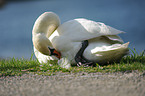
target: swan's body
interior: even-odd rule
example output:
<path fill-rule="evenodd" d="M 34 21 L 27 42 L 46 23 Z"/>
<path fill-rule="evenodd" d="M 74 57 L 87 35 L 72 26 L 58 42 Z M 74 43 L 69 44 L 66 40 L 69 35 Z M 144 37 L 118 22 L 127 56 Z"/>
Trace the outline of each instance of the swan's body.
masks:
<path fill-rule="evenodd" d="M 62 58 L 59 63 L 63 63 L 63 59 L 72 64 L 76 64 L 75 60 L 75 56 L 81 47 L 81 42 L 85 40 L 89 40 L 89 44 L 88 46 L 85 50 L 83 54 L 84 57 L 89 60 L 100 63 L 104 63 L 118 60 L 125 55 L 128 51 L 128 43 L 124 44 L 123 45 L 123 40 L 118 36 L 117 35 L 121 33 L 123 33 L 122 32 L 118 30 L 104 24 L 105 23 L 95 22 L 90 20 L 84 19 L 83 18 L 71 20 L 61 25 L 60 24 L 59 20 L 56 14 L 50 12 L 46 12 L 39 17 L 35 23 L 33 30 L 33 41 L 35 54 L 39 61 L 42 62 L 46 63 L 48 59 L 49 60 L 52 59 L 52 60 L 57 58 L 50 56 L 48 56 L 49 54 L 48 46 L 51 47 L 55 48 L 57 51 L 61 52 L 61 56 Z M 50 24 L 46 24 L 49 22 L 54 22 Z M 52 24 L 52 27 L 47 27 Z M 56 17 L 56 21 L 55 19 L 54 17 Z"/>

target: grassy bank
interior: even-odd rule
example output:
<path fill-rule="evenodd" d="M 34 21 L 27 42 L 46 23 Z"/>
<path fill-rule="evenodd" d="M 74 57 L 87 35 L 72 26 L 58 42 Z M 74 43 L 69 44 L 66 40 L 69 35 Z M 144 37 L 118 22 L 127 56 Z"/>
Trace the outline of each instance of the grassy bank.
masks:
<path fill-rule="evenodd" d="M 130 50 L 132 51 L 132 55 L 129 55 L 121 59 L 122 60 L 118 63 L 114 63 L 107 65 L 103 66 L 99 66 L 99 64 L 95 64 L 98 66 L 94 67 L 80 67 L 74 66 L 76 67 L 71 67 L 70 69 L 66 69 L 62 68 L 57 65 L 57 61 L 49 61 L 49 63 L 41 65 L 37 60 L 34 60 L 32 59 L 33 55 L 29 60 L 27 59 L 22 59 L 24 58 L 19 59 L 15 58 L 8 59 L 4 59 L 0 60 L 0 76 L 6 76 L 21 75 L 25 73 L 31 73 L 45 75 L 53 75 L 57 73 L 58 72 L 67 72 L 68 74 L 74 72 L 89 72 L 87 73 L 96 72 L 108 72 L 129 71 L 136 70 L 140 71 L 144 71 L 145 69 L 145 55 L 144 51 L 141 53 L 139 54 L 135 51 L 137 50 Z"/>

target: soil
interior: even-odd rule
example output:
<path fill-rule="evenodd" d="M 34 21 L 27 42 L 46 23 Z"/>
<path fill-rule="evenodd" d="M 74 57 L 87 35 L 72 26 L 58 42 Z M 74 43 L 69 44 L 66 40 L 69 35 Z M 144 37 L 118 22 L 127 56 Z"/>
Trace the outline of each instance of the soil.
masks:
<path fill-rule="evenodd" d="M 8 77 L 10 76 L 4 77 L 0 77 L 0 96 L 145 96 L 145 72 L 142 72 L 135 71 L 131 72 L 127 72 L 107 73 L 82 73 L 84 72 L 76 73 L 57 73 L 56 75 L 52 76 L 46 76 L 34 74 L 24 74 L 21 76 L 16 76 Z"/>

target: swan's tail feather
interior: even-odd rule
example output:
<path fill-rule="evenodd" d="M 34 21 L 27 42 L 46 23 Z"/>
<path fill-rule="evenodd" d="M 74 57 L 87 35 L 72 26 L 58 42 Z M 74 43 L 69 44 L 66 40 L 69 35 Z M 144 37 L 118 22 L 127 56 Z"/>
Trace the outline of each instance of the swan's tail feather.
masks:
<path fill-rule="evenodd" d="M 96 51 L 92 52 L 92 53 L 96 55 L 98 59 L 97 58 L 97 62 L 102 63 L 111 62 L 120 60 L 121 58 L 129 53 L 129 48 L 128 50 L 129 41 L 128 43 L 122 44 L 115 44 L 111 46 L 106 46 L 106 49 L 95 52 Z M 103 56 L 103 60 L 102 58 Z"/>

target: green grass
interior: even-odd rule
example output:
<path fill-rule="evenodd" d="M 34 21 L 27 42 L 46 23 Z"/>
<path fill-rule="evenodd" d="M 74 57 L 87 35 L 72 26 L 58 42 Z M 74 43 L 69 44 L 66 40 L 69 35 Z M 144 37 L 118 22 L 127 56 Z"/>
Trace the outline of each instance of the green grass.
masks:
<path fill-rule="evenodd" d="M 71 69 L 66 69 L 62 68 L 57 65 L 57 61 L 49 61 L 49 63 L 45 64 L 41 64 L 36 60 L 34 60 L 32 59 L 33 55 L 32 56 L 29 60 L 21 58 L 21 59 L 14 58 L 8 59 L 4 59 L 0 60 L 0 76 L 8 76 L 21 75 L 25 73 L 25 74 L 34 73 L 32 74 L 47 75 L 53 75 L 57 73 L 58 72 L 67 72 L 69 75 L 69 73 L 80 72 L 86 72 L 90 73 L 97 72 L 104 72 L 102 73 L 109 72 L 118 72 L 123 71 L 121 72 L 136 70 L 140 71 L 144 71 L 145 69 L 145 53 L 144 51 L 139 54 L 137 53 L 135 49 L 133 50 L 129 49 L 131 50 L 133 54 L 131 55 L 129 55 L 121 59 L 122 60 L 118 63 L 113 63 L 108 65 L 102 66 L 97 65 L 99 64 L 95 64 L 98 66 L 94 67 L 79 67 L 75 66 L 70 68 Z M 51 66 L 52 65 L 54 66 Z"/>

